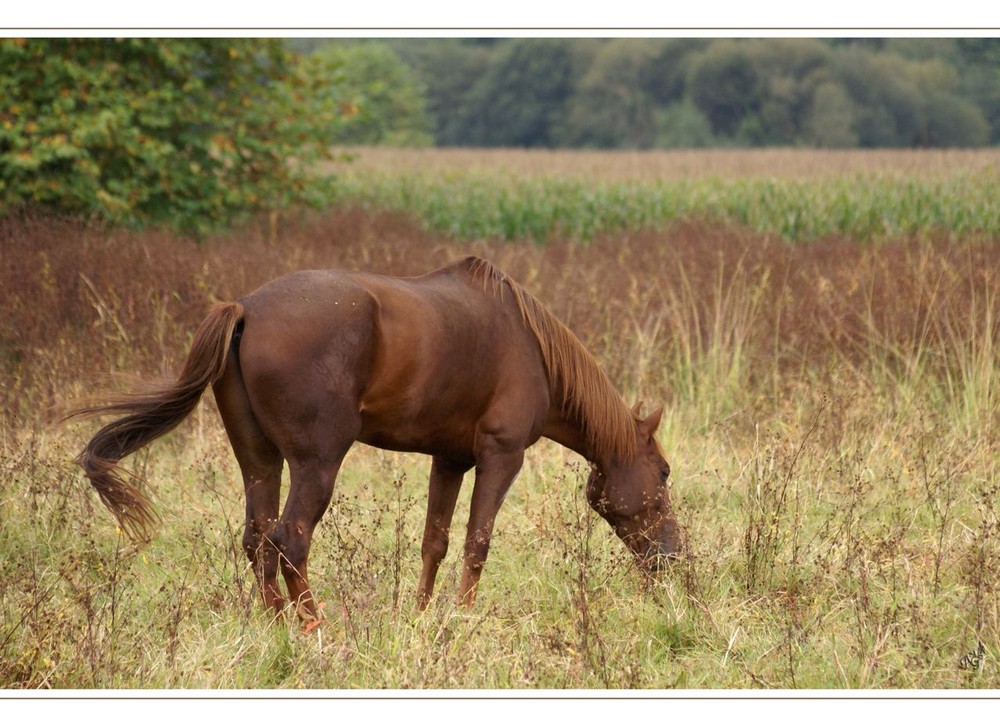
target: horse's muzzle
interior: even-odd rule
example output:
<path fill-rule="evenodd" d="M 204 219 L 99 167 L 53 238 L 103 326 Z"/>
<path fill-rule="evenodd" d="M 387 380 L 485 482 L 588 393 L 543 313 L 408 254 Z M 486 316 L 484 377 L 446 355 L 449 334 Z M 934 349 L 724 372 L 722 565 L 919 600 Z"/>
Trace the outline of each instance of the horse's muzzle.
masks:
<path fill-rule="evenodd" d="M 675 549 L 665 547 L 661 545 L 659 548 L 653 550 L 642 559 L 642 564 L 645 569 L 652 573 L 659 573 L 664 571 L 670 566 L 674 564 L 680 557 L 680 551 Z"/>
<path fill-rule="evenodd" d="M 683 551 L 682 540 L 680 536 L 679 529 L 675 522 L 668 521 L 663 527 L 658 541 L 651 542 L 644 556 L 639 557 L 644 567 L 654 573 L 661 572 L 679 559 Z"/>

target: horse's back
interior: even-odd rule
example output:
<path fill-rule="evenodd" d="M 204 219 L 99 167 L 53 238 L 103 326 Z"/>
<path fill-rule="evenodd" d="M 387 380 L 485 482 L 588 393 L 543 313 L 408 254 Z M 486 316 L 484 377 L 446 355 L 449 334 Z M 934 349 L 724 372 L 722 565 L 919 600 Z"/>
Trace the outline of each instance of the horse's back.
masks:
<path fill-rule="evenodd" d="M 455 454 L 472 450 L 478 425 L 503 397 L 527 420 L 526 429 L 534 430 L 547 405 L 547 388 L 537 346 L 500 287 L 503 275 L 483 261 L 467 259 L 420 277 L 402 278 L 331 270 L 294 272 L 269 283 L 241 300 L 246 311 L 239 357 L 249 391 L 270 401 L 262 408 L 283 409 L 275 415 L 280 419 L 333 402 L 361 414 L 360 440 L 385 448 L 429 452 L 452 449 Z"/>

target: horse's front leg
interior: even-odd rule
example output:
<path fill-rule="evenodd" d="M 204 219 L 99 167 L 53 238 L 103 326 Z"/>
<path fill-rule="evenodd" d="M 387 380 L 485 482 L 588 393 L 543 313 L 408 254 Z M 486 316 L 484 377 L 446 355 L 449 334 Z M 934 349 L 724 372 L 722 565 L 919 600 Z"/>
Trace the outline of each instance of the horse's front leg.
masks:
<path fill-rule="evenodd" d="M 459 603 L 470 608 L 475 601 L 479 581 L 488 553 L 496 516 L 507 492 L 523 463 L 524 451 L 521 447 L 515 450 L 495 448 L 486 451 L 480 455 L 476 468 L 476 476 L 465 543 L 463 572 L 459 593 Z"/>
<path fill-rule="evenodd" d="M 422 569 L 417 591 L 417 608 L 424 611 L 431 598 L 438 569 L 447 552 L 449 537 L 449 530 L 463 477 L 469 467 L 456 464 L 436 456 L 432 462 L 425 527 L 421 551 Z"/>

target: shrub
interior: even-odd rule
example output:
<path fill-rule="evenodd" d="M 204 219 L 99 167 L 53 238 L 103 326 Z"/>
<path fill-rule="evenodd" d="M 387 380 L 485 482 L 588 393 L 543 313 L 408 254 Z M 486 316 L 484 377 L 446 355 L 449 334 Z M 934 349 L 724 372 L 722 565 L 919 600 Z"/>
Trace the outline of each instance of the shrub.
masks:
<path fill-rule="evenodd" d="M 201 232 L 220 227 L 253 210 L 275 210 L 295 203 L 316 202 L 323 189 L 308 174 L 308 163 L 325 156 L 331 127 L 339 123 L 346 100 L 316 89 L 336 81 L 336 69 L 318 59 L 298 60 L 277 39 L 68 39 L 0 39 L 0 194 L 0 213 L 27 207 L 85 216 L 95 216 L 134 225 L 165 224 L 184 231 Z"/>

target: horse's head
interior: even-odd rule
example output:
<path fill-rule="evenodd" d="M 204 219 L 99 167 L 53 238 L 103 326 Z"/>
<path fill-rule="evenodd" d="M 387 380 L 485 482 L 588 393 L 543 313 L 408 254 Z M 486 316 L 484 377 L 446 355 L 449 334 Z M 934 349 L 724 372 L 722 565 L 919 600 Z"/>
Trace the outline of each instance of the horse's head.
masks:
<path fill-rule="evenodd" d="M 608 523 L 638 558 L 641 564 L 651 570 L 657 570 L 680 553 L 681 547 L 680 530 L 670 505 L 668 481 L 670 469 L 654 437 L 662 415 L 662 406 L 645 419 L 639 418 L 640 403 L 633 408 L 637 440 L 635 454 L 631 460 L 593 468 L 587 486 L 587 497 L 590 504 Z"/>

